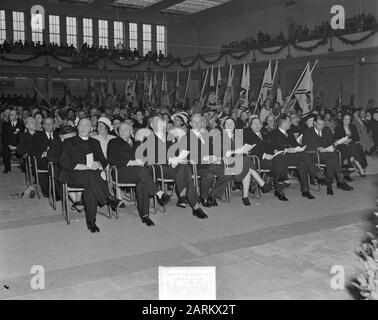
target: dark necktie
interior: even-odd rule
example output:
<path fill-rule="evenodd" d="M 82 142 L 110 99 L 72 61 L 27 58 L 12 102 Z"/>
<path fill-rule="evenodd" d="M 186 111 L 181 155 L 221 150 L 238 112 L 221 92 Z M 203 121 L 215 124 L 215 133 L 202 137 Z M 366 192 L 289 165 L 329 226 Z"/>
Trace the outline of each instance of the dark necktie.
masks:
<path fill-rule="evenodd" d="M 133 144 L 131 139 L 129 138 L 127 141 L 131 148 L 132 148 Z"/>

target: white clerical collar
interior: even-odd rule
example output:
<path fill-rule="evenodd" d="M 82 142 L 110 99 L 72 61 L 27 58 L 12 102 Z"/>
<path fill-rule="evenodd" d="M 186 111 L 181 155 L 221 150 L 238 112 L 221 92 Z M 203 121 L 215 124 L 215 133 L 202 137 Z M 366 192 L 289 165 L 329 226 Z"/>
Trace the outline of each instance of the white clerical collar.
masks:
<path fill-rule="evenodd" d="M 288 135 L 287 134 L 285 130 L 279 127 L 279 129 L 284 135 Z"/>
<path fill-rule="evenodd" d="M 89 137 L 85 137 L 79 136 L 81 139 L 86 141 L 90 138 Z"/>

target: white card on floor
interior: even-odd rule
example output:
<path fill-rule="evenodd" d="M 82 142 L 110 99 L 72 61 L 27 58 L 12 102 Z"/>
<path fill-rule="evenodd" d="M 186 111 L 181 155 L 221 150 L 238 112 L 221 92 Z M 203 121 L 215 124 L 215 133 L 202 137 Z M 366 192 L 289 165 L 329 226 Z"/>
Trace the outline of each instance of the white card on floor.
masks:
<path fill-rule="evenodd" d="M 89 153 L 91 154 L 87 154 L 86 157 L 86 165 L 91 168 L 94 162 L 94 160 L 93 153 Z"/>
<path fill-rule="evenodd" d="M 159 267 L 159 300 L 216 300 L 216 266 L 210 266 L 208 267 Z"/>

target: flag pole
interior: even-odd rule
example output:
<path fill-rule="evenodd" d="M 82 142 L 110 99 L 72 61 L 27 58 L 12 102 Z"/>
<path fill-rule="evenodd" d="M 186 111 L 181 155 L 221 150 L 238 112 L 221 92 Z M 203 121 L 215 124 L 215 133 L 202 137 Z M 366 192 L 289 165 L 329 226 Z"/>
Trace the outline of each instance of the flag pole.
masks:
<path fill-rule="evenodd" d="M 302 72 L 299 78 L 290 95 L 289 96 L 290 99 L 297 88 L 300 83 L 301 80 L 304 74 L 309 66 L 309 63 L 307 62 L 306 66 Z M 287 105 L 288 101 L 286 100 L 284 105 L 282 109 L 283 111 Z"/>
<path fill-rule="evenodd" d="M 185 91 L 184 96 L 183 108 L 185 109 L 186 99 L 189 85 L 191 73 L 191 68 L 189 68 L 187 80 Z"/>
<path fill-rule="evenodd" d="M 265 75 L 267 71 L 268 68 L 267 67 L 264 71 L 262 82 L 260 90 L 257 101 L 256 100 L 256 105 L 254 110 L 253 113 L 254 114 L 256 112 L 258 105 L 259 104 L 262 91 L 264 83 Z"/>
<path fill-rule="evenodd" d="M 208 73 L 209 69 L 207 68 L 205 75 L 205 77 L 204 82 L 202 87 L 200 96 L 199 107 L 203 108 L 201 107 L 202 103 L 203 95 L 205 88 L 207 80 Z"/>

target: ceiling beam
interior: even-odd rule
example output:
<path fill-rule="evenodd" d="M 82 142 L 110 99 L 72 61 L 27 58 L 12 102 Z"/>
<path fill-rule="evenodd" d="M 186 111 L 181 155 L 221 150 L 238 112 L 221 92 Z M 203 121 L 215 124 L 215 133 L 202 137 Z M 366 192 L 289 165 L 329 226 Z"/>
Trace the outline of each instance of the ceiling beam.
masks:
<path fill-rule="evenodd" d="M 183 0 L 163 0 L 161 1 L 156 3 L 140 10 L 139 12 L 144 14 L 145 13 L 153 13 L 158 12 L 162 10 L 172 6 L 176 4 L 185 1 Z"/>

